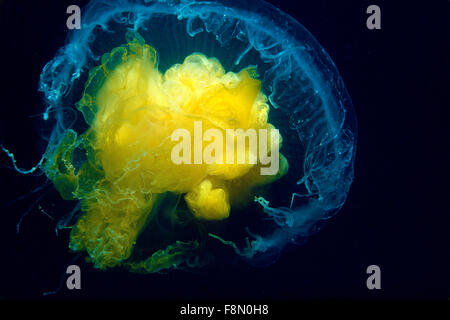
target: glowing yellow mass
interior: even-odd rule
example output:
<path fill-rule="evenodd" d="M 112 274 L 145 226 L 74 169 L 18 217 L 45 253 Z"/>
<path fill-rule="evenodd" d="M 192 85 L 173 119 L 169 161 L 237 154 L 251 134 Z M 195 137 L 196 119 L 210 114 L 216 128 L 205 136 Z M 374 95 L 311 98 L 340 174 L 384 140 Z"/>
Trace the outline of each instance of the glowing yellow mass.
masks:
<path fill-rule="evenodd" d="M 214 163 L 175 163 L 170 156 L 179 143 L 170 138 L 175 129 L 184 128 L 195 138 L 194 123 L 201 120 L 203 130 L 214 129 L 226 136 L 226 129 L 274 129 L 267 121 L 269 109 L 266 96 L 260 91 L 261 83 L 257 78 L 256 69 L 252 67 L 244 69 L 238 73 L 226 72 L 218 60 L 196 53 L 186 57 L 183 63 L 174 65 L 162 74 L 158 69 L 158 57 L 155 49 L 145 43 L 139 36 L 134 36 L 128 43 L 103 56 L 101 65 L 91 70 L 83 95 L 78 106 L 90 128 L 83 136 L 92 153 L 88 156 L 102 172 L 97 174 L 93 169 L 81 168 L 78 174 L 69 177 L 74 187 L 73 193 L 82 199 L 82 209 L 84 213 L 72 230 L 70 247 L 75 251 L 87 250 L 96 267 L 104 268 L 118 265 L 130 256 L 138 235 L 143 228 L 160 196 L 167 192 L 184 195 L 184 200 L 195 218 L 207 220 L 221 220 L 229 217 L 232 206 L 242 205 L 252 199 L 252 188 L 275 181 L 288 171 L 287 160 L 279 153 L 279 169 L 275 175 L 264 176 L 260 174 L 261 162 L 251 163 L 251 157 L 256 157 L 249 145 L 245 145 L 245 162 L 240 164 L 221 161 Z M 82 173 L 85 179 L 91 178 L 93 187 L 88 190 L 81 190 L 79 183 Z M 193 157 L 200 145 L 192 140 L 190 153 Z M 271 154 L 273 147 L 280 148 L 281 139 L 278 135 L 279 145 L 270 144 L 267 154 Z M 201 153 L 210 145 L 200 140 Z M 225 151 L 221 156 L 223 161 L 227 155 Z"/>

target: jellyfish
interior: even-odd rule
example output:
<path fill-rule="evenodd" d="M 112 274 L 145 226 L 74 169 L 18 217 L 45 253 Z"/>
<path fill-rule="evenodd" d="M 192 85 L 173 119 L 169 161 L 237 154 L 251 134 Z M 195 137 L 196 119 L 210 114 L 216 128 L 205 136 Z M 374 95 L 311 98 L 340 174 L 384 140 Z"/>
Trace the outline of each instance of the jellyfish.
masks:
<path fill-rule="evenodd" d="M 350 97 L 333 61 L 311 34 L 296 20 L 263 1 L 139 0 L 92 0 L 82 11 L 82 29 L 71 31 L 66 43 L 42 70 L 39 89 L 43 94 L 46 106 L 41 120 L 52 129 L 47 148 L 40 162 L 30 170 L 16 169 L 24 175 L 40 169 L 51 182 L 63 200 L 77 201 L 78 205 L 57 222 L 56 229 L 70 228 L 70 250 L 87 254 L 85 259 L 100 269 L 123 267 L 132 272 L 154 273 L 168 270 L 200 267 L 218 256 L 218 252 L 233 254 L 255 265 L 272 264 L 285 246 L 303 242 L 344 205 L 353 177 L 356 142 L 356 122 Z M 15 164 L 14 154 L 2 147 Z"/>

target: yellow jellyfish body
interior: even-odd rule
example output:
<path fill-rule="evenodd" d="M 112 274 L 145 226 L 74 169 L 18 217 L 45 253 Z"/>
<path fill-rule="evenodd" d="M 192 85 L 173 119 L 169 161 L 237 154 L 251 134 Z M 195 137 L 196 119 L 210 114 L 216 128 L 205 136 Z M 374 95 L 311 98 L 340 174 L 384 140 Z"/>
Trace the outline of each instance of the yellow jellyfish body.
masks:
<path fill-rule="evenodd" d="M 198 220 L 222 220 L 228 217 L 233 206 L 242 206 L 252 198 L 252 189 L 279 179 L 288 171 L 287 160 L 277 152 L 278 170 L 272 175 L 262 175 L 261 151 L 250 147 L 250 136 L 239 149 L 238 137 L 230 135 L 230 130 L 255 131 L 257 140 L 261 129 L 268 130 L 269 147 L 263 153 L 269 155 L 281 147 L 281 136 L 268 121 L 269 108 L 254 67 L 245 68 L 238 73 L 226 72 L 218 60 L 199 53 L 188 55 L 183 63 L 174 65 L 163 73 L 159 72 L 157 52 L 138 35 L 133 33 L 125 44 L 104 55 L 100 65 L 91 70 L 81 99 L 77 105 L 90 128 L 79 138 L 71 137 L 70 129 L 64 138 L 68 141 L 60 145 L 60 152 L 55 152 L 54 164 L 59 168 L 48 174 L 63 197 L 81 200 L 82 215 L 71 231 L 70 248 L 76 251 L 86 251 L 96 267 L 103 269 L 120 265 L 130 257 L 138 236 L 153 213 L 155 204 L 162 194 L 169 192 L 182 195 L 191 214 Z M 187 246 L 181 241 L 158 251 L 146 261 L 132 265 L 130 269 L 143 268 L 151 273 L 180 263 L 180 251 Z M 78 169 L 71 162 L 73 150 L 81 146 L 85 149 L 87 161 Z M 203 159 L 204 154 L 212 155 L 212 161 Z M 243 150 L 243 155 L 238 155 L 238 150 Z M 185 135 L 178 135 L 179 129 Z M 234 148 L 226 149 L 231 144 Z"/>

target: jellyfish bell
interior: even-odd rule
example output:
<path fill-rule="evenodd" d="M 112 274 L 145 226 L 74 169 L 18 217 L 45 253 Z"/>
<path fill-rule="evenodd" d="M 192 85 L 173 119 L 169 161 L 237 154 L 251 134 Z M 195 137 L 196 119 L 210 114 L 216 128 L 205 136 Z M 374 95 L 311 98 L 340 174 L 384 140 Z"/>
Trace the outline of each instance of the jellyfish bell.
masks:
<path fill-rule="evenodd" d="M 350 97 L 332 60 L 310 33 L 296 20 L 264 1 L 212 1 L 92 0 L 82 11 L 82 29 L 71 31 L 66 44 L 42 70 L 40 84 L 47 106 L 43 119 L 54 128 L 39 167 L 53 183 L 63 199 L 80 201 L 79 218 L 71 229 L 70 249 L 85 252 L 96 268 L 124 266 L 135 272 L 159 272 L 166 269 L 198 266 L 205 262 L 210 242 L 232 248 L 239 256 L 259 264 L 273 263 L 281 250 L 289 243 L 301 242 L 344 205 L 353 177 L 353 166 L 356 148 L 356 123 Z M 266 157 L 279 150 L 279 165 L 276 174 L 261 175 L 261 155 L 254 164 L 252 149 L 244 146 L 244 163 L 173 163 L 171 156 L 175 143 L 170 138 L 174 130 L 182 128 L 194 136 L 195 124 L 199 120 L 205 129 L 226 134 L 226 129 L 276 129 L 277 135 L 269 138 L 278 142 L 266 150 Z"/>

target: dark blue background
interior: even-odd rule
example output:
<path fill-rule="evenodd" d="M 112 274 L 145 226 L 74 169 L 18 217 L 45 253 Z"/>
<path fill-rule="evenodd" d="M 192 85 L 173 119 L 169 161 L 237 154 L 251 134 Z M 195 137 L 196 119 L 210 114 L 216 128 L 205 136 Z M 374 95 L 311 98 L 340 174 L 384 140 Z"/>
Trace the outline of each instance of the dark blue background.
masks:
<path fill-rule="evenodd" d="M 265 268 L 254 268 L 244 264 L 211 267 L 199 272 L 173 272 L 163 275 L 135 275 L 116 270 L 101 272 L 82 262 L 82 291 L 70 292 L 63 288 L 59 294 L 49 298 L 125 298 L 184 299 L 266 299 L 337 298 L 448 298 L 449 210 L 448 75 L 449 4 L 445 1 L 353 1 L 286 1 L 269 1 L 301 22 L 317 39 L 331 56 L 342 76 L 355 106 L 358 123 L 358 147 L 355 169 L 355 179 L 344 208 L 302 247 L 287 247 L 276 264 Z M 45 147 L 36 119 L 27 116 L 41 112 L 43 104 L 37 90 L 39 75 L 43 67 L 63 44 L 66 36 L 66 7 L 71 4 L 84 5 L 84 1 L 16 1 L 0 1 L 1 67 L 0 104 L 0 142 L 13 150 L 21 167 L 30 167 L 38 162 Z M 0 168 L 1 186 L 0 219 L 0 298 L 42 298 L 42 292 L 56 289 L 74 255 L 68 251 L 68 233 L 64 233 L 57 239 L 54 232 L 54 222 L 34 209 L 24 220 L 20 234 L 16 234 L 16 225 L 21 216 L 36 199 L 36 195 L 7 206 L 8 202 L 45 183 L 44 177 L 25 177 L 5 168 Z M 370 291 L 366 288 L 366 267 L 372 264 L 380 265 L 382 273 L 382 290 Z M 366 28 L 366 8 L 372 4 L 380 5 L 382 14 L 382 29 L 373 31 Z M 8 159 L 2 152 L 0 163 L 9 164 Z M 56 191 L 50 191 L 48 197 L 58 197 Z"/>

